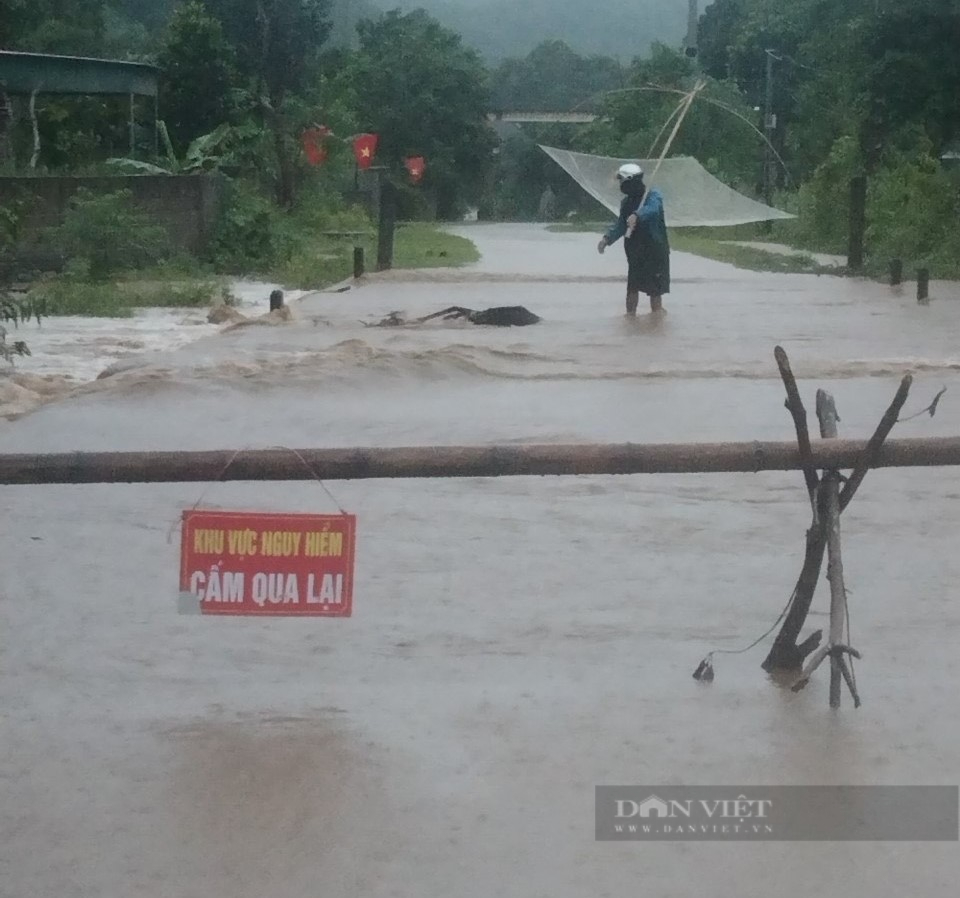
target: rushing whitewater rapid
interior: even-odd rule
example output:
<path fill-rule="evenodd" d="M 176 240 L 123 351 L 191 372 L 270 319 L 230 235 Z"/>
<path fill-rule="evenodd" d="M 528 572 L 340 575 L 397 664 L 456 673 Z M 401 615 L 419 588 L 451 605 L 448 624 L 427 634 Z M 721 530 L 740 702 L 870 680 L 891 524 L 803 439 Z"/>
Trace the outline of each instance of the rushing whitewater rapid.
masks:
<path fill-rule="evenodd" d="M 152 354 L 168 352 L 217 333 L 220 328 L 208 322 L 206 309 L 138 308 L 129 318 L 62 316 L 22 323 L 17 327 L 6 324 L 8 342 L 21 339 L 28 344 L 32 355 L 16 359 L 14 367 L 0 361 L 0 417 L 12 417 L 24 414 L 52 399 L 62 398 L 95 379 L 113 366 L 124 366 Z M 269 308 L 269 293 L 281 285 L 246 280 L 234 280 L 227 286 L 236 301 L 235 308 L 246 317 L 261 314 Z M 304 295 L 304 291 L 286 291 L 287 300 L 295 301 Z"/>
<path fill-rule="evenodd" d="M 359 519 L 354 616 L 343 620 L 229 620 L 177 616 L 179 515 L 190 508 L 335 512 L 335 502 L 314 482 L 0 487 L 5 522 L 0 549 L 0 895 L 328 898 L 552 898 L 845 895 L 849 898 L 953 897 L 960 872 L 957 843 L 603 843 L 594 840 L 594 788 L 599 785 L 669 785 L 956 784 L 960 776 L 956 643 L 960 632 L 960 471 L 935 468 L 872 471 L 843 518 L 844 561 L 862 707 L 829 711 L 825 667 L 796 695 L 759 669 L 770 640 L 742 655 L 717 655 L 715 682 L 699 684 L 690 675 L 708 650 L 745 648 L 776 622 L 799 572 L 810 511 L 801 474 L 468 479 L 329 482 L 335 501 Z M 617 247 L 600 257 L 590 234 L 552 234 L 540 226 L 459 227 L 482 250 L 482 262 L 457 271 L 393 272 L 294 302 L 291 323 L 237 328 L 76 370 L 71 388 L 0 426 L 0 452 L 794 439 L 772 350 L 786 347 L 811 418 L 816 387 L 835 394 L 843 437 L 868 437 L 908 370 L 915 378 L 905 414 L 917 413 L 945 386 L 937 412 L 897 425 L 892 436 L 960 435 L 960 289 L 935 282 L 928 307 L 918 305 L 909 291 L 851 278 L 757 274 L 675 252 L 665 317 L 623 317 L 625 262 Z M 451 306 L 523 305 L 544 319 L 532 327 L 500 329 L 440 320 L 415 327 L 367 327 L 395 310 L 416 317 Z M 806 631 L 827 625 L 828 589 L 820 588 Z"/>

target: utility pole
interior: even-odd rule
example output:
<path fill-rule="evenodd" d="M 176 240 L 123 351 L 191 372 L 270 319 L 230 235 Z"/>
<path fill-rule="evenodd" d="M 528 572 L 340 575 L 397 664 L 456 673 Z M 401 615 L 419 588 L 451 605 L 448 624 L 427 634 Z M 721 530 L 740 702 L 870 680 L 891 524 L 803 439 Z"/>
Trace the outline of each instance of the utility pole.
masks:
<path fill-rule="evenodd" d="M 776 125 L 776 117 L 773 111 L 774 81 L 773 74 L 773 64 L 776 57 L 773 50 L 766 49 L 766 75 L 763 132 L 766 139 L 764 145 L 763 180 L 764 202 L 770 207 L 773 201 L 774 161 L 772 146 Z M 769 234 L 772 230 L 772 225 L 769 220 L 761 224 L 761 232 Z"/>
<path fill-rule="evenodd" d="M 766 137 L 764 163 L 764 197 L 767 205 L 771 205 L 772 201 L 774 172 L 773 155 L 771 147 L 776 126 L 776 117 L 773 111 L 773 102 L 774 80 L 773 65 L 775 57 L 773 50 L 766 49 L 766 71 L 764 117 L 764 133 Z"/>
<path fill-rule="evenodd" d="M 690 58 L 695 58 L 698 53 L 698 40 L 699 0 L 689 0 L 687 33 L 684 43 L 685 55 Z"/>

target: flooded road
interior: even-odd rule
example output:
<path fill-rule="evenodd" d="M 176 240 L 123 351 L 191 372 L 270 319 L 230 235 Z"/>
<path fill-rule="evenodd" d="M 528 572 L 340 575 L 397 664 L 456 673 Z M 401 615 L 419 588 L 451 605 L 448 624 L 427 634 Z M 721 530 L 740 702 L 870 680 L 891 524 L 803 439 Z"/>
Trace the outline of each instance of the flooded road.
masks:
<path fill-rule="evenodd" d="M 596 785 L 956 784 L 960 776 L 956 641 L 960 635 L 960 470 L 928 469 L 872 472 L 844 516 L 844 557 L 863 708 L 829 712 L 824 669 L 800 695 L 777 687 L 760 670 L 767 643 L 743 655 L 717 656 L 717 681 L 699 685 L 690 674 L 708 650 L 745 647 L 774 624 L 797 578 L 808 516 L 801 474 L 372 481 L 328 484 L 340 505 L 359 516 L 355 610 L 348 620 L 225 620 L 176 616 L 180 511 L 191 506 L 321 512 L 337 510 L 318 483 L 0 488 L 4 519 L 0 575 L 0 895 L 325 898 L 671 896 L 954 896 L 960 868 L 957 843 L 599 843 L 593 840 Z M 0 452 L 538 442 L 793 439 L 772 348 L 786 347 L 810 413 L 817 386 L 836 395 L 842 436 L 869 436 L 907 370 L 916 375 L 907 413 L 921 409 L 946 385 L 938 413 L 900 424 L 893 436 L 960 434 L 960 290 L 935 283 L 928 308 L 884 285 L 828 277 L 755 274 L 675 252 L 666 317 L 623 318 L 623 252 L 597 255 L 591 234 L 551 234 L 535 226 L 477 226 L 458 229 L 476 241 L 484 259 L 466 270 L 374 275 L 354 290 L 310 296 L 294 307 L 297 320 L 281 327 L 245 327 L 152 356 L 0 428 Z M 471 308 L 523 304 L 545 320 L 533 328 L 500 330 L 444 321 L 413 328 L 364 328 L 396 309 L 416 317 L 454 304 Z M 823 583 L 807 630 L 825 625 L 828 593 Z"/>
<path fill-rule="evenodd" d="M 34 320 L 17 326 L 6 324 L 8 342 L 24 339 L 32 353 L 29 357 L 17 357 L 15 367 L 0 362 L 0 417 L 10 417 L 26 413 L 50 400 L 68 396 L 79 387 L 94 380 L 112 366 L 127 366 L 134 358 L 141 362 L 150 354 L 162 354 L 218 333 L 221 328 L 208 322 L 209 308 L 172 308 L 152 307 L 135 309 L 128 318 L 59 316 L 42 319 L 39 325 Z M 233 280 L 224 285 L 233 298 L 234 307 L 240 314 L 251 317 L 268 312 L 270 291 L 281 285 L 251 280 Z M 297 290 L 284 293 L 290 301 L 295 301 L 307 292 Z"/>

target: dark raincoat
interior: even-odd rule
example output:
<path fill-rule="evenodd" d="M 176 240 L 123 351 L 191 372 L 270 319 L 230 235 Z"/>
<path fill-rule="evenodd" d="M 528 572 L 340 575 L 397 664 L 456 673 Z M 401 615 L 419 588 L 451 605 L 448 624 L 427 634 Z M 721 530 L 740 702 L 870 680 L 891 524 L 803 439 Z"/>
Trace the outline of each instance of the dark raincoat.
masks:
<path fill-rule="evenodd" d="M 641 180 L 635 186 L 628 181 L 624 185 L 628 190 L 621 203 L 620 213 L 617 222 L 608 229 L 605 235 L 607 244 L 611 244 L 624 237 L 624 248 L 628 263 L 628 290 L 641 292 L 651 296 L 660 296 L 670 292 L 669 244 L 665 221 L 662 195 L 655 189 L 649 190 L 641 208 L 639 206 L 644 188 Z M 631 236 L 626 236 L 628 216 L 634 213 L 638 214 L 638 224 Z"/>

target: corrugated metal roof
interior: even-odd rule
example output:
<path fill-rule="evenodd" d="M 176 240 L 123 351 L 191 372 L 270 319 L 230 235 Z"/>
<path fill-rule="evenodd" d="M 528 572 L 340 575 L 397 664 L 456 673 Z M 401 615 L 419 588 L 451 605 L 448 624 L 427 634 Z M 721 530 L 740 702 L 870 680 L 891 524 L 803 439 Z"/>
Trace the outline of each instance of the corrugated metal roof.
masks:
<path fill-rule="evenodd" d="M 46 94 L 124 95 L 156 96 L 159 71 L 156 67 L 142 63 L 89 58 L 8 51 L 0 51 L 0 84 L 9 94 L 31 94 L 34 90 Z"/>

